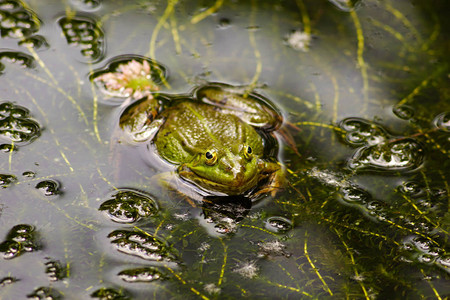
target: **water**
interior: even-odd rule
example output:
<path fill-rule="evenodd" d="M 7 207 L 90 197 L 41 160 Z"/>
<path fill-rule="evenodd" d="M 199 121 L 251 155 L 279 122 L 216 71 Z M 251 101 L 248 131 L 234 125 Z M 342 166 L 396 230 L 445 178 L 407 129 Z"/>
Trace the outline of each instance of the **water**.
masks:
<path fill-rule="evenodd" d="M 450 296 L 449 279 L 448 206 L 450 169 L 448 36 L 448 5 L 443 1 L 373 1 L 308 1 L 114 1 L 0 0 L 0 299 L 44 298 L 63 299 L 263 298 L 442 299 Z M 157 89 L 167 95 L 190 95 L 209 81 L 247 87 L 273 102 L 283 115 L 284 123 L 264 151 L 284 164 L 288 183 L 284 191 L 253 201 L 245 197 L 197 199 L 194 188 L 173 189 L 182 182 L 174 175 L 169 186 L 160 183 L 175 167 L 159 158 L 151 147 L 118 138 L 119 119 L 130 102 Z M 146 81 L 147 89 L 108 89 L 108 82 L 94 78 L 132 60 L 158 67 Z"/>

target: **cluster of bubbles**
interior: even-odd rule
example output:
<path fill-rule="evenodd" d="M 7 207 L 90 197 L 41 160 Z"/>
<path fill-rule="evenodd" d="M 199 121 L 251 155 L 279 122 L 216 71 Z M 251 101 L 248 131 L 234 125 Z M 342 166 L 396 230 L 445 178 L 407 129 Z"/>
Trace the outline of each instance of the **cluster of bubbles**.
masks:
<path fill-rule="evenodd" d="M 45 263 L 45 272 L 47 275 L 50 281 L 57 281 L 62 279 L 66 277 L 66 272 L 67 272 L 66 268 L 63 267 L 59 261 L 55 260 L 51 260 Z"/>
<path fill-rule="evenodd" d="M 29 113 L 29 110 L 24 107 L 8 102 L 4 102 L 0 104 L 0 140 L 7 141 L 5 142 L 21 145 L 31 142 L 40 135 L 40 127 L 38 123 L 32 119 Z"/>
<path fill-rule="evenodd" d="M 412 138 L 399 137 L 395 137 L 391 135 L 381 126 L 372 122 L 358 118 L 346 118 L 340 124 L 340 128 L 346 131 L 345 140 L 348 144 L 359 147 L 348 161 L 347 166 L 353 170 L 397 171 L 410 170 L 418 168 L 422 164 L 424 157 L 424 148 L 418 141 Z"/>
<path fill-rule="evenodd" d="M 39 287 L 34 290 L 31 294 L 27 295 L 27 298 L 33 299 L 37 299 L 56 300 L 63 299 L 63 294 L 51 287 Z"/>
<path fill-rule="evenodd" d="M 3 259 L 11 259 L 19 256 L 24 253 L 28 252 L 32 252 L 38 250 L 39 246 L 36 240 L 36 234 L 35 229 L 32 225 L 24 224 L 20 224 L 13 227 L 9 232 L 6 237 L 5 241 L 0 244 L 0 252 L 3 253 Z"/>
<path fill-rule="evenodd" d="M 20 39 L 19 45 L 28 46 L 39 48 L 43 46 L 47 46 L 46 40 L 41 36 L 37 35 L 33 36 L 40 28 L 40 22 L 35 13 L 29 9 L 23 6 L 22 1 L 10 0 L 0 0 L 0 32 L 2 37 L 8 37 L 18 39 Z"/>
<path fill-rule="evenodd" d="M 446 252 L 443 248 L 439 246 L 432 240 L 421 236 L 414 235 L 408 237 L 404 239 L 402 247 L 403 253 L 402 259 L 407 262 L 416 262 L 421 263 L 427 265 L 433 265 L 438 267 L 449 273 L 450 273 L 450 253 Z"/>
<path fill-rule="evenodd" d="M 5 65 L 1 63 L 2 61 L 6 61 L 28 68 L 33 68 L 35 64 L 34 58 L 31 56 L 27 54 L 21 52 L 7 51 L 0 51 L 0 74 L 0 76 L 5 68 Z"/>
<path fill-rule="evenodd" d="M 175 260 L 175 256 L 171 252 L 167 244 L 158 237 L 149 235 L 147 233 L 127 230 L 116 230 L 107 235 L 111 240 L 111 242 L 118 251 L 141 258 L 148 261 L 159 261 L 170 262 Z"/>
<path fill-rule="evenodd" d="M 123 229 L 119 229 L 113 231 L 107 236 L 116 250 L 122 253 L 143 259 L 147 262 L 160 263 L 176 262 L 176 257 L 172 252 L 166 242 L 155 236 L 153 236 L 146 232 Z M 153 198 L 143 192 L 127 189 L 120 189 L 108 197 L 109 199 L 103 202 L 99 208 L 110 220 L 118 223 L 129 224 L 137 222 L 142 219 L 155 216 L 159 210 L 157 203 Z M 162 280 L 168 277 L 165 271 L 157 266 L 145 266 L 120 271 L 117 276 L 126 282 L 151 282 L 157 280 Z M 91 297 L 103 299 L 129 299 L 122 292 L 111 288 L 101 288 L 92 294 Z"/>
<path fill-rule="evenodd" d="M 111 220 L 121 223 L 133 223 L 143 218 L 155 215 L 158 211 L 158 207 L 155 201 L 146 194 L 130 190 L 121 190 L 113 195 L 112 198 L 104 202 L 100 205 L 99 210 L 105 212 Z"/>
<path fill-rule="evenodd" d="M 81 47 L 81 53 L 84 58 L 95 61 L 103 57 L 105 44 L 104 38 L 104 34 L 102 30 L 93 19 L 85 16 L 81 17 L 80 16 L 71 18 L 65 17 L 60 18 L 58 22 L 69 45 L 77 46 Z"/>

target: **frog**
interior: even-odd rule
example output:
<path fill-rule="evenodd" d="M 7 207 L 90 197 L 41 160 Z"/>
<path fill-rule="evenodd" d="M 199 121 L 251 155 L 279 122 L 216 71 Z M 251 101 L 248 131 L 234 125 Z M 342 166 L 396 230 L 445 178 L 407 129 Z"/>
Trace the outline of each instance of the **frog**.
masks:
<path fill-rule="evenodd" d="M 159 157 L 176 168 L 176 173 L 183 181 L 208 195 L 225 196 L 233 196 L 240 195 L 256 197 L 270 193 L 274 195 L 284 186 L 284 169 L 273 153 L 269 156 L 268 143 L 272 141 L 271 149 L 279 147 L 274 133 L 281 125 L 283 120 L 280 111 L 265 97 L 242 86 L 234 86 L 222 83 L 207 83 L 197 88 L 189 95 L 174 95 L 155 93 L 137 101 L 125 108 L 120 117 L 119 127 L 131 143 L 151 143 Z"/>

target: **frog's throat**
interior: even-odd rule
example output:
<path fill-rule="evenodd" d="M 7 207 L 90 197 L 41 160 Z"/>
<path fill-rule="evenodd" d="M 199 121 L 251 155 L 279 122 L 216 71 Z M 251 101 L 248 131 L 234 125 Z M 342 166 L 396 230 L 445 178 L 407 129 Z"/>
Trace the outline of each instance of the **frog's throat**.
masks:
<path fill-rule="evenodd" d="M 181 178 L 198 187 L 207 192 L 215 192 L 215 191 L 227 194 L 228 195 L 240 195 L 254 187 L 257 186 L 259 177 L 257 173 L 253 176 L 244 182 L 238 182 L 238 184 L 224 184 L 201 177 L 198 177 L 198 175 L 186 165 L 181 165 L 178 169 L 178 173 Z"/>

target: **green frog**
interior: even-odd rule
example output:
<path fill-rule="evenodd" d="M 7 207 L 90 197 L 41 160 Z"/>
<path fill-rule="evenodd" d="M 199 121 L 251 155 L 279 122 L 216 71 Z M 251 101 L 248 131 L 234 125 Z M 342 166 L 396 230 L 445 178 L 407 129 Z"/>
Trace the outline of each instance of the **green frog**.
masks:
<path fill-rule="evenodd" d="M 120 118 L 120 127 L 132 141 L 138 143 L 151 141 L 158 155 L 166 161 L 176 166 L 179 177 L 210 195 L 258 195 L 275 192 L 283 185 L 283 169 L 276 159 L 267 155 L 267 138 L 282 124 L 281 114 L 267 99 L 253 92 L 247 93 L 244 88 L 218 83 L 210 83 L 196 89 L 191 96 L 173 96 L 161 94 L 153 94 L 132 104 L 125 109 Z"/>

